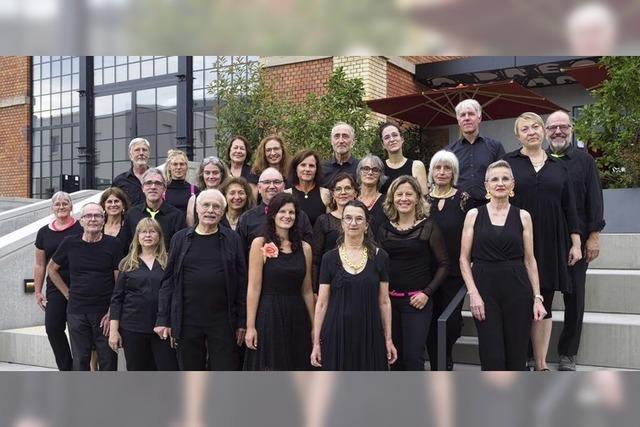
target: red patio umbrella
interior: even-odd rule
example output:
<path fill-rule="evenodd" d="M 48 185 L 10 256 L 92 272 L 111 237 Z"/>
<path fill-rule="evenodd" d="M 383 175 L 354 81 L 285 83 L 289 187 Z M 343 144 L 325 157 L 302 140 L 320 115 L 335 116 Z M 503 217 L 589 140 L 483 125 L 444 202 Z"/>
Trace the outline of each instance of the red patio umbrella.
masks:
<path fill-rule="evenodd" d="M 481 84 L 459 85 L 455 87 L 431 90 L 403 96 L 373 100 L 366 102 L 373 111 L 401 120 L 406 121 L 425 127 L 429 127 L 456 124 L 455 106 L 462 100 L 472 98 L 478 101 L 482 107 L 484 120 L 492 120 L 516 117 L 525 112 L 534 112 L 540 114 L 547 114 L 562 108 L 545 98 L 525 88 L 513 80 Z"/>
<path fill-rule="evenodd" d="M 602 82 L 608 78 L 608 73 L 606 68 L 601 64 L 589 64 L 591 65 L 578 66 L 562 69 L 563 72 L 569 75 L 579 82 L 589 91 L 596 89 L 602 86 Z"/>

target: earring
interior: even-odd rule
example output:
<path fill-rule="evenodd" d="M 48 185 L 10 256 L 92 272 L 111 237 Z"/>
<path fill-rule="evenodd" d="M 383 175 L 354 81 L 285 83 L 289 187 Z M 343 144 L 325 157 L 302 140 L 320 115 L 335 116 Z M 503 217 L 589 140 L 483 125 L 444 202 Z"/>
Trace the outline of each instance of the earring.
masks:
<path fill-rule="evenodd" d="M 513 190 L 511 190 L 509 194 L 509 197 L 512 198 L 516 195 L 515 194 Z"/>
<path fill-rule="evenodd" d="M 491 198 L 490 192 L 489 194 L 488 191 L 485 195 L 485 198 L 488 200 L 492 199 Z"/>

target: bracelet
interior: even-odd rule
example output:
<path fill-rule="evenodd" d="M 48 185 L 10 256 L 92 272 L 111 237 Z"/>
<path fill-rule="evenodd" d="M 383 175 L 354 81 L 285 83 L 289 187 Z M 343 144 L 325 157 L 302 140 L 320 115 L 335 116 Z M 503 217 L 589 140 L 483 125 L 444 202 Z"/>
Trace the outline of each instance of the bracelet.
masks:
<path fill-rule="evenodd" d="M 543 304 L 544 300 L 544 297 L 542 295 L 538 294 L 536 295 L 534 295 L 534 300 L 537 299 L 539 299 Z"/>

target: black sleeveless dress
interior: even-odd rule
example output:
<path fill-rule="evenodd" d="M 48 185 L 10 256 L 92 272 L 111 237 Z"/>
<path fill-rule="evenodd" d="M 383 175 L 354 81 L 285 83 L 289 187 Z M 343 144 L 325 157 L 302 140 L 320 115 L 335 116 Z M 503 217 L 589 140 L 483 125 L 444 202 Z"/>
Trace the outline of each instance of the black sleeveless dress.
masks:
<path fill-rule="evenodd" d="M 320 187 L 316 186 L 308 193 L 299 190 L 294 186 L 292 189 L 292 193 L 299 205 L 301 210 L 305 212 L 309 218 L 312 226 L 313 226 L 319 216 L 326 213 L 326 207 L 321 197 Z"/>
<path fill-rule="evenodd" d="M 388 189 L 392 182 L 397 178 L 403 175 L 407 175 L 412 176 L 413 160 L 407 158 L 405 162 L 401 167 L 396 169 L 392 168 L 387 165 L 386 160 L 384 163 L 384 172 L 388 179 L 383 185 L 380 190 L 384 194 L 386 195 Z"/>
<path fill-rule="evenodd" d="M 295 252 L 287 253 L 280 252 L 276 258 L 267 258 L 263 268 L 262 286 L 259 304 L 256 316 L 256 326 L 258 337 L 258 343 L 257 350 L 246 350 L 244 370 L 310 370 L 311 338 L 311 322 L 302 295 L 301 290 L 306 271 L 304 252 L 301 244 Z"/>
<path fill-rule="evenodd" d="M 474 281 L 485 306 L 485 321 L 479 321 L 474 318 L 478 332 L 481 365 L 483 370 L 525 370 L 532 317 L 533 301 L 533 292 L 524 263 L 523 228 L 520 216 L 520 209 L 511 204 L 504 226 L 496 226 L 491 223 L 486 204 L 478 208 L 478 214 L 475 221 L 472 254 L 473 265 L 472 269 Z"/>

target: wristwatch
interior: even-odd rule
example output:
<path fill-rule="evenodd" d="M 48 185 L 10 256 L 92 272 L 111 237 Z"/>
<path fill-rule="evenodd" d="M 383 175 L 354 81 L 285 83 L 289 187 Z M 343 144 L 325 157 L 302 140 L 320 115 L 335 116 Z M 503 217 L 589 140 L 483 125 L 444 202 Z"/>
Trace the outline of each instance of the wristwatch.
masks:
<path fill-rule="evenodd" d="M 534 295 L 534 299 L 539 299 L 543 304 L 544 300 L 544 297 L 540 294 L 536 294 L 538 295 Z"/>

